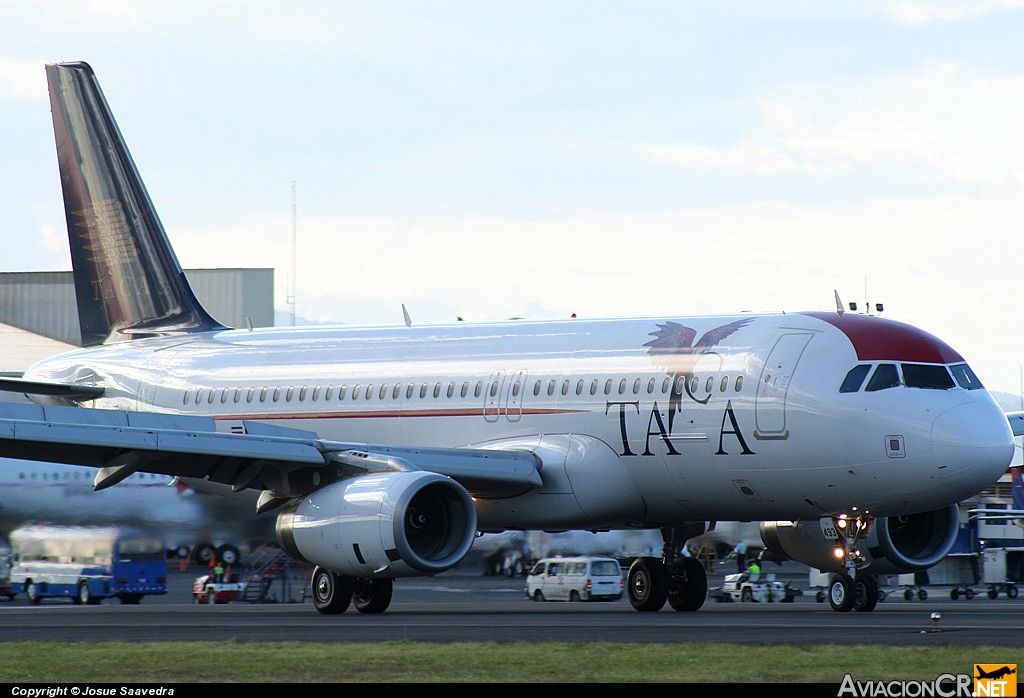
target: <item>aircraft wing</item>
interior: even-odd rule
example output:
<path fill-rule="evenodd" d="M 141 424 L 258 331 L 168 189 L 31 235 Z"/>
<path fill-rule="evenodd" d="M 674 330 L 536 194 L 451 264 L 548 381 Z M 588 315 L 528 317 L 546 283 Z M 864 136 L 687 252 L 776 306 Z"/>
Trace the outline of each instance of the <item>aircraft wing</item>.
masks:
<path fill-rule="evenodd" d="M 420 448 L 327 441 L 312 432 L 247 421 L 243 422 L 245 434 L 221 432 L 213 418 L 198 416 L 0 402 L 0 457 L 4 457 L 98 467 L 93 489 L 109 488 L 135 472 L 152 472 L 228 485 L 235 492 L 251 488 L 273 493 L 273 501 L 306 495 L 317 471 L 322 482 L 367 472 L 418 469 L 453 477 L 474 496 L 488 497 L 505 496 L 541 486 L 539 457 L 526 451 L 456 448 Z"/>
<path fill-rule="evenodd" d="M 1024 435 L 1024 411 L 1006 412 L 1007 418 L 1011 427 L 1012 433 L 1016 436 L 1020 436 Z"/>
<path fill-rule="evenodd" d="M 64 383 L 33 381 L 15 378 L 0 378 L 0 391 L 20 393 L 27 395 L 39 395 L 56 396 L 68 399 L 94 399 L 101 396 L 105 389 L 102 387 Z"/>

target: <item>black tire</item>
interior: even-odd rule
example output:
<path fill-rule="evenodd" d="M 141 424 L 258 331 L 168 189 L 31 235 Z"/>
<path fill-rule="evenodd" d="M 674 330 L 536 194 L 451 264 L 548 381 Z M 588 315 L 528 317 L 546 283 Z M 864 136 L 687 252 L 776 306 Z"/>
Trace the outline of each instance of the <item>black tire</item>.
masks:
<path fill-rule="evenodd" d="M 545 601 L 545 597 L 540 589 L 536 589 L 532 597 L 535 602 L 541 602 Z"/>
<path fill-rule="evenodd" d="M 965 597 L 969 600 L 973 599 L 975 595 L 975 591 L 972 589 L 968 588 L 965 592 Z"/>
<path fill-rule="evenodd" d="M 371 580 L 355 580 L 353 589 L 352 600 L 356 608 L 360 613 L 371 614 L 377 614 L 385 612 L 389 606 L 393 595 L 393 579 L 384 578 Z"/>
<path fill-rule="evenodd" d="M 202 566 L 209 566 L 216 554 L 216 549 L 212 544 L 206 543 L 198 543 L 194 549 L 193 554 L 193 563 Z"/>
<path fill-rule="evenodd" d="M 122 594 L 118 597 L 122 605 L 139 605 L 143 597 L 143 594 Z"/>
<path fill-rule="evenodd" d="M 928 599 L 928 592 L 924 589 L 920 589 L 917 593 L 918 599 L 923 601 Z"/>
<path fill-rule="evenodd" d="M 994 587 L 989 587 L 987 591 L 988 598 L 995 600 L 998 596 L 998 590 Z"/>
<path fill-rule="evenodd" d="M 853 580 L 849 575 L 843 574 L 838 574 L 833 577 L 830 583 L 828 595 L 830 604 L 834 611 L 841 612 L 848 612 L 854 608 L 855 597 L 854 584 Z"/>
<path fill-rule="evenodd" d="M 751 589 L 748 587 L 742 589 L 741 596 L 741 601 L 746 602 L 753 602 L 753 594 Z"/>
<path fill-rule="evenodd" d="M 685 557 L 681 559 L 683 575 L 672 575 L 669 580 L 669 587 L 668 602 L 673 609 L 680 612 L 693 612 L 702 607 L 707 598 L 707 574 L 702 564 L 697 559 Z"/>
<path fill-rule="evenodd" d="M 572 602 L 580 602 L 581 598 L 579 592 L 576 590 L 570 590 L 569 601 Z"/>
<path fill-rule="evenodd" d="M 76 595 L 73 600 L 76 605 L 87 604 L 92 604 L 93 600 L 92 594 L 88 584 L 85 580 L 79 582 L 76 593 Z"/>
<path fill-rule="evenodd" d="M 646 612 L 653 612 L 661 610 L 668 598 L 669 582 L 669 577 L 662 560 L 651 557 L 640 557 L 635 560 L 629 569 L 627 586 L 630 602 L 636 610 Z"/>
<path fill-rule="evenodd" d="M 1006 589 L 1005 592 L 1008 598 L 1013 599 L 1017 598 L 1018 594 L 1017 588 L 1013 585 L 1009 585 Z"/>
<path fill-rule="evenodd" d="M 341 575 L 337 575 L 330 571 L 318 566 L 314 570 L 311 580 L 311 593 L 314 605 L 317 611 L 323 614 L 337 614 L 344 613 L 350 606 L 352 599 L 352 579 Z"/>
<path fill-rule="evenodd" d="M 854 609 L 859 612 L 872 612 L 876 607 L 880 597 L 877 581 L 873 575 L 867 574 L 860 574 L 854 581 Z"/>
<path fill-rule="evenodd" d="M 39 605 L 42 599 L 38 592 L 36 584 L 30 579 L 25 581 L 25 589 L 28 602 L 32 605 Z"/>
<path fill-rule="evenodd" d="M 958 599 L 960 594 L 958 589 L 954 587 L 955 588 L 952 588 L 950 592 L 950 596 L 951 600 L 956 600 Z"/>
<path fill-rule="evenodd" d="M 904 596 L 905 600 L 909 601 L 913 600 L 914 596 L 914 592 L 910 589 L 906 589 L 904 592 Z"/>
<path fill-rule="evenodd" d="M 228 543 L 217 548 L 217 561 L 224 565 L 237 565 L 241 558 L 240 550 L 235 546 Z"/>
<path fill-rule="evenodd" d="M 826 592 L 818 590 L 820 591 L 816 592 L 815 598 L 818 603 L 823 603 L 826 599 Z"/>

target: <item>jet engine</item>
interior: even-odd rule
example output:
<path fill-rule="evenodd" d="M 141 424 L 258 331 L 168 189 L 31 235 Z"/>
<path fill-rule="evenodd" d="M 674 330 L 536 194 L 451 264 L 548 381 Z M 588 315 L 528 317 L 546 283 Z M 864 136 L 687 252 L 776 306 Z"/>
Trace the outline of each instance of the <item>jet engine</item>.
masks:
<path fill-rule="evenodd" d="M 467 491 L 451 478 L 425 471 L 370 473 L 333 483 L 289 504 L 277 518 L 277 538 L 283 549 L 293 557 L 344 575 L 363 578 L 389 578 L 437 574 L 454 566 L 467 554 L 475 538 L 477 521 L 475 508 Z"/>
<path fill-rule="evenodd" d="M 955 504 L 945 508 L 907 516 L 880 518 L 875 519 L 867 535 L 861 538 L 858 548 L 865 564 L 857 569 L 877 574 L 897 574 L 925 570 L 939 563 L 951 549 L 956 539 L 959 527 L 959 508 Z M 760 522 L 760 533 L 767 552 L 811 566 L 825 572 L 843 572 L 842 560 L 834 555 L 837 540 L 826 535 L 826 529 L 831 526 L 831 519 L 827 519 L 825 527 L 818 520 L 793 522 L 787 521 Z"/>

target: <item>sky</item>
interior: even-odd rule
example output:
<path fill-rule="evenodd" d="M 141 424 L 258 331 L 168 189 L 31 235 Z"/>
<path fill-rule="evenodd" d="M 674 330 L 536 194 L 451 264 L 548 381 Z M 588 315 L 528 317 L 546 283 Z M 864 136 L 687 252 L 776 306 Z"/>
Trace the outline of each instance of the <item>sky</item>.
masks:
<path fill-rule="evenodd" d="M 750 311 L 835 310 L 837 291 L 843 303 L 883 304 L 883 316 L 915 325 L 945 340 L 964 356 L 990 390 L 1024 395 L 1024 319 L 1018 317 L 1024 245 L 1024 50 L 1024 0 L 825 3 L 807 0 L 773 2 L 392 0 L 353 1 L 133 0 L 0 0 L 0 199 L 4 214 L 0 272 L 71 269 L 43 66 L 48 62 L 85 61 L 92 65 L 183 268 L 274 267 L 276 305 L 284 322 L 401 323 L 404 303 L 414 322 L 498 320 L 513 317 L 673 316 Z"/>

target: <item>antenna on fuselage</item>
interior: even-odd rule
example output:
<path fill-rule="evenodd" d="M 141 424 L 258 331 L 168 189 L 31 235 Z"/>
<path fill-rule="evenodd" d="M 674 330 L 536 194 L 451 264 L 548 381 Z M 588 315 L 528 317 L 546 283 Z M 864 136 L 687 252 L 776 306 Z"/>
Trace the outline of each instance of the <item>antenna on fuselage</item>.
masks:
<path fill-rule="evenodd" d="M 836 308 L 837 315 L 841 317 L 845 311 L 837 289 L 834 289 Z"/>
<path fill-rule="evenodd" d="M 407 327 L 411 327 L 411 318 L 404 303 L 403 302 L 402 307 L 404 322 Z"/>

